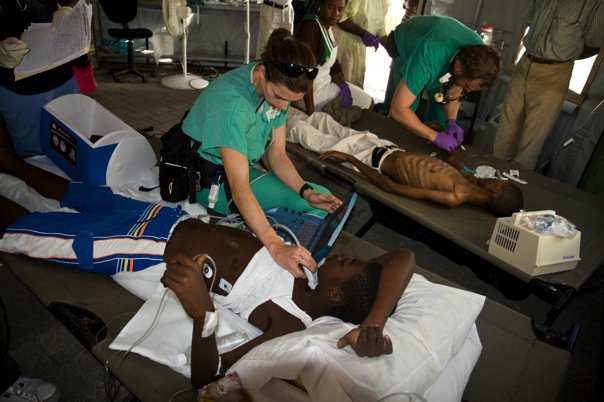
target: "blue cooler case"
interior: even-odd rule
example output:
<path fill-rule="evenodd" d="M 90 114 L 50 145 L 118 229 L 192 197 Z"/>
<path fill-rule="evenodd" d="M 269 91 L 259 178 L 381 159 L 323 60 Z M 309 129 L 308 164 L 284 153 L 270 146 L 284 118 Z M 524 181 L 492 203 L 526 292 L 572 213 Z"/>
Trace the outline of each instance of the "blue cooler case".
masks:
<path fill-rule="evenodd" d="M 45 105 L 42 111 L 41 131 L 40 136 L 44 153 L 73 180 L 93 184 L 117 187 L 139 180 L 142 174 L 153 168 L 156 162 L 155 154 L 147 139 L 88 96 L 77 94 L 71 94 L 54 99 Z"/>

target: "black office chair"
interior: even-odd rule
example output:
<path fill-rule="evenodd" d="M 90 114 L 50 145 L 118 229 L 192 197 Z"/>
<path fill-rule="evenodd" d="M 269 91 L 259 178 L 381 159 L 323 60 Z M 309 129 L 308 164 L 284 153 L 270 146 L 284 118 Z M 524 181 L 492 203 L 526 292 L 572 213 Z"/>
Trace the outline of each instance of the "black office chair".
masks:
<path fill-rule="evenodd" d="M 127 68 L 123 70 L 113 72 L 114 81 L 119 82 L 118 76 L 130 74 L 140 77 L 145 84 L 147 78 L 136 69 L 134 63 L 134 51 L 133 40 L 138 39 L 145 39 L 148 44 L 148 40 L 153 34 L 151 30 L 144 28 L 129 28 L 128 24 L 136 17 L 138 4 L 138 0 L 100 0 L 101 7 L 111 22 L 122 24 L 122 29 L 114 28 L 108 29 L 109 36 L 127 41 Z"/>

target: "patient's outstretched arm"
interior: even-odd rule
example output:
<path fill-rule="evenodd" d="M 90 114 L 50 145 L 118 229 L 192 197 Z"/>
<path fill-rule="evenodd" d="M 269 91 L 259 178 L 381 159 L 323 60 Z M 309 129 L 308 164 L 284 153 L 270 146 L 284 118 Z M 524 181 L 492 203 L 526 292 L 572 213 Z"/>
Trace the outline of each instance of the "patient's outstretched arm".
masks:
<path fill-rule="evenodd" d="M 477 183 L 477 179 L 469 170 L 465 169 L 466 166 L 459 157 L 456 151 L 454 151 L 448 154 L 447 161 L 448 163 L 461 173 L 464 178 L 470 182 Z"/>
<path fill-rule="evenodd" d="M 210 297 L 202 272 L 204 262 L 207 257 L 201 254 L 194 260 L 182 254 L 176 254 L 166 265 L 166 271 L 161 279 L 162 283 L 176 294 L 186 312 L 193 320 L 191 359 L 191 382 L 195 387 L 200 388 L 211 381 L 216 374 L 219 362 L 216 340 L 214 333 L 202 338 L 206 313 L 214 311 L 214 306 Z"/>
<path fill-rule="evenodd" d="M 342 348 L 350 345 L 359 356 L 375 356 L 392 353 L 392 345 L 389 337 L 382 332 L 388 318 L 396 306 L 411 278 L 415 267 L 415 257 L 412 251 L 400 248 L 370 260 L 382 266 L 377 296 L 368 315 L 359 326 L 348 333 L 338 341 L 338 347 Z"/>
<path fill-rule="evenodd" d="M 17 155 L 12 145 L 6 124 L 0 115 L 0 172 L 15 176 L 23 181 L 42 195 L 46 197 L 61 200 L 68 188 L 68 181 L 52 173 L 34 166 L 26 162 Z"/>

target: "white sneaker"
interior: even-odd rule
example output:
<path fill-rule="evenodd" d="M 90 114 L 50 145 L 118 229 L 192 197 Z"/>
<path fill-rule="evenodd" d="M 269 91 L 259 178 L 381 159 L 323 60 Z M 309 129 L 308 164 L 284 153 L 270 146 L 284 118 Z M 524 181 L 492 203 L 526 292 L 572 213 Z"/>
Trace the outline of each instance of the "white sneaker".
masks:
<path fill-rule="evenodd" d="M 56 386 L 38 379 L 33 379 L 21 376 L 17 380 L 14 384 L 5 391 L 0 397 L 0 402 L 27 402 L 31 401 L 36 402 L 57 402 L 60 398 L 61 394 Z"/>

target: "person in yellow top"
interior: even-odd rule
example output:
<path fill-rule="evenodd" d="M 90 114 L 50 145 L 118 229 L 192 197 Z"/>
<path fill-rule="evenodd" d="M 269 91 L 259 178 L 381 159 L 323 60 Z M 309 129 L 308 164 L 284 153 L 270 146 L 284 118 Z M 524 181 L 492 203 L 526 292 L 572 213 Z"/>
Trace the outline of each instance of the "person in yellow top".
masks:
<path fill-rule="evenodd" d="M 379 38 L 385 35 L 385 17 L 388 10 L 388 0 L 349 0 L 339 23 L 332 29 L 338 46 L 338 57 L 346 80 L 362 88 L 364 86 L 366 51 L 366 47 L 374 47 L 377 51 L 379 44 Z"/>

